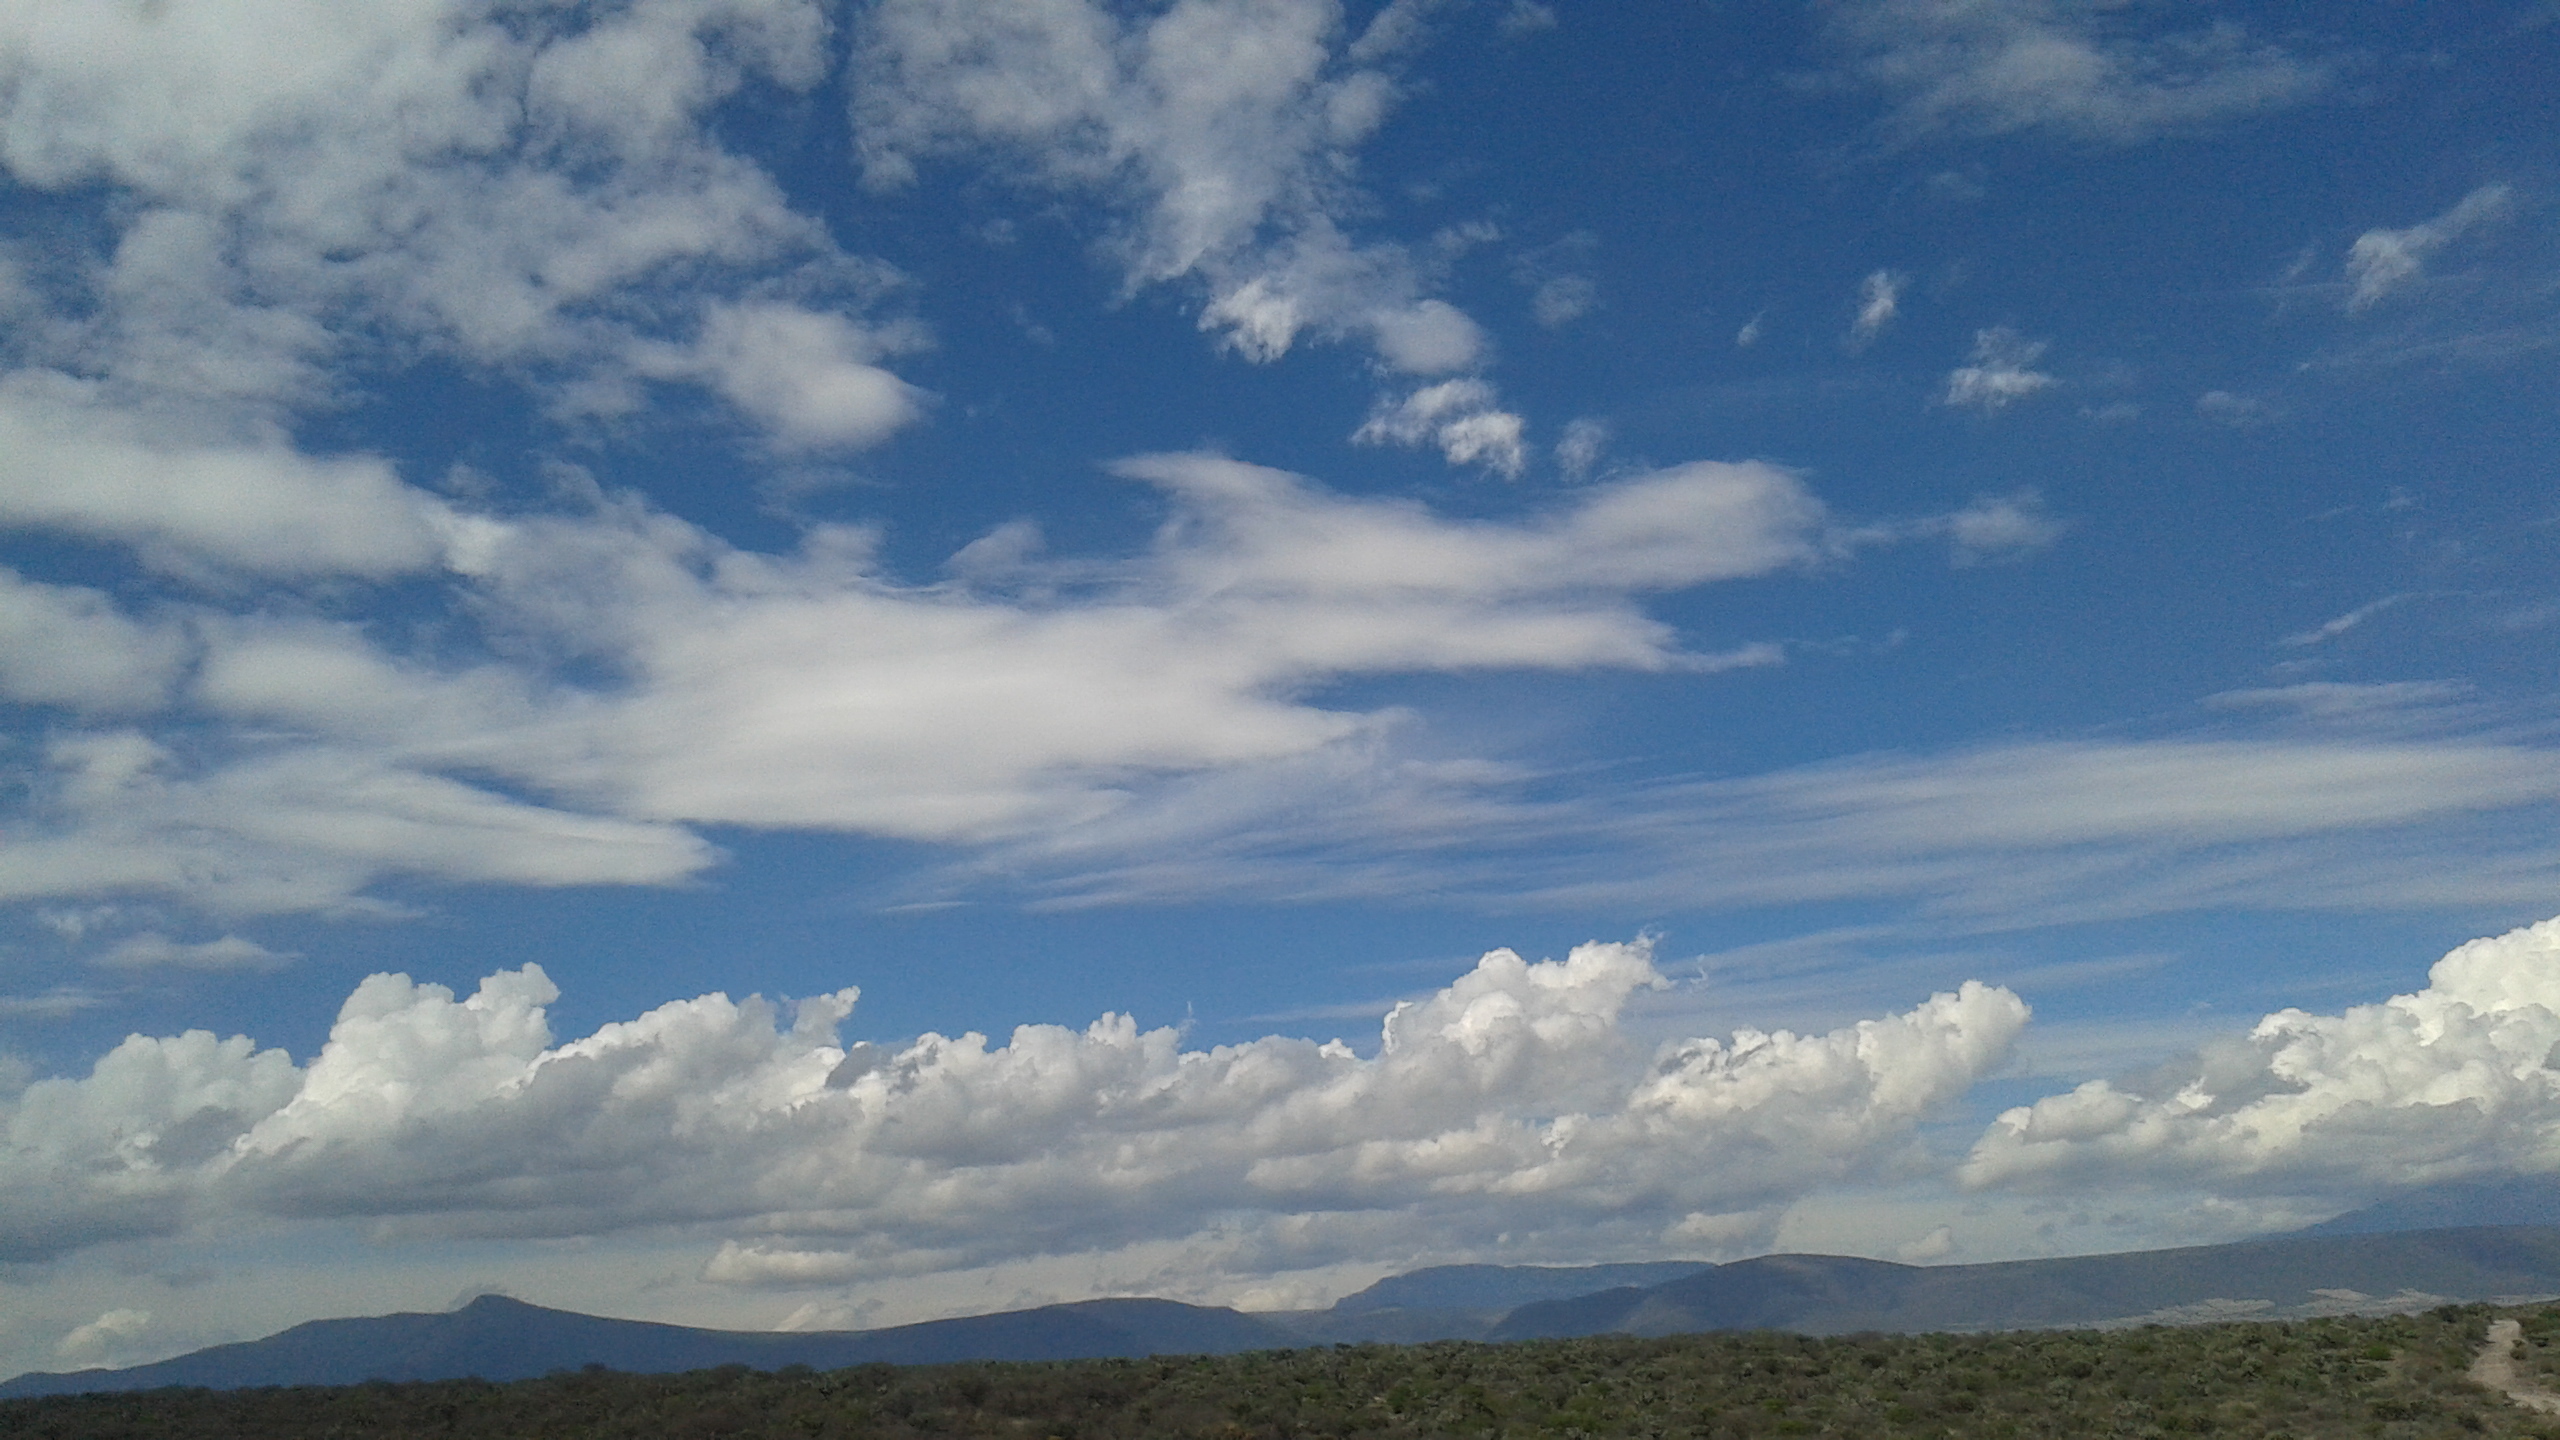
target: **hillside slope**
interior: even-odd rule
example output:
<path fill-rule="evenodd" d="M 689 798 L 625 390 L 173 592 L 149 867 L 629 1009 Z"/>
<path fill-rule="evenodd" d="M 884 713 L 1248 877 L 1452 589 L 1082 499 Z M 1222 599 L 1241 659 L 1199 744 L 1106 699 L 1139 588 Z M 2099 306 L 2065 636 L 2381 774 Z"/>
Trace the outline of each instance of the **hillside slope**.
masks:
<path fill-rule="evenodd" d="M 2379 1308 L 2399 1297 L 2402 1307 L 2462 1300 L 2537 1298 L 2560 1294 L 2560 1227 L 2484 1227 L 2335 1237 L 2301 1236 L 2208 1247 L 1970 1265 L 1920 1267 L 1851 1257 L 1782 1255 L 1737 1262 L 1668 1282 L 1522 1306 L 1497 1325 L 1492 1338 L 1568 1337 L 1615 1332 L 1648 1335 L 1743 1329 L 1782 1329 L 1811 1334 L 1980 1330 L 2075 1326 L 2141 1319 L 2204 1319 Z"/>

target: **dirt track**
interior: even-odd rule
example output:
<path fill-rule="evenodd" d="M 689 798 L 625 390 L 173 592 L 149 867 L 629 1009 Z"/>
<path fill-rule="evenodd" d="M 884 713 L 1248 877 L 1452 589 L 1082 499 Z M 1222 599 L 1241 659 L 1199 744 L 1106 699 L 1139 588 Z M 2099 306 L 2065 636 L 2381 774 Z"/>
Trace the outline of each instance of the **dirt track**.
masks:
<path fill-rule="evenodd" d="M 2491 1325 L 2486 1342 L 2467 1374 L 2476 1383 L 2501 1391 L 2515 1403 L 2542 1412 L 2560 1414 L 2560 1393 L 2521 1381 L 2517 1376 L 2513 1353 L 2522 1333 L 2520 1323 L 2513 1319 L 2501 1319 Z"/>

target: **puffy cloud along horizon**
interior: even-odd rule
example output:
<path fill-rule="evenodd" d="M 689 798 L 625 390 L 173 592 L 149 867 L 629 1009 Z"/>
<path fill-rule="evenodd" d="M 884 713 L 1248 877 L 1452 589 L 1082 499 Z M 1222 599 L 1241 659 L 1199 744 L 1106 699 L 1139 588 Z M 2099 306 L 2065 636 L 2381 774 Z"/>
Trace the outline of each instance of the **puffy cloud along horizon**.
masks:
<path fill-rule="evenodd" d="M 2488 1175 L 2560 1173 L 2560 920 L 2556 919 L 2461 945 L 2434 964 L 2423 989 L 2329 1016 L 2288 1009 L 2269 1015 L 2244 1036 L 2225 1039 L 2136 1082 L 2096 1081 L 2003 1113 L 1975 1147 L 1960 1172 L 1969 1185 L 2046 1188 L 2091 1184 L 2206 1184 L 2270 1192 L 2371 1193 Z"/>
<path fill-rule="evenodd" d="M 1087 1250 L 1314 1218 L 1371 1217 L 1360 1237 L 1421 1248 L 1487 1243 L 1498 1233 L 1609 1227 L 1636 1244 L 1678 1243 L 1683 1224 L 1783 1205 L 1817 1185 L 1890 1161 L 1915 1127 L 2003 1060 L 2028 1011 L 2009 991 L 1970 982 L 1907 1011 L 1819 1035 L 1750 1032 L 1645 1047 L 1621 1023 L 1630 996 L 1667 985 L 1644 943 L 1593 943 L 1551 962 L 1495 950 L 1451 986 L 1388 1013 L 1373 1054 L 1286 1036 L 1187 1050 L 1179 1032 L 1108 1014 L 1083 1030 L 1026 1024 L 1000 1046 L 975 1033 L 889 1046 L 838 1042 L 856 990 L 777 1004 L 710 993 L 556 1044 L 543 1009 L 560 994 L 538 965 L 489 975 L 469 997 L 386 973 L 360 983 L 309 1065 L 238 1035 L 131 1036 L 82 1077 L 36 1081 L 5 1107 L 11 1261 L 249 1216 L 374 1218 L 405 1235 L 607 1235 L 636 1227 L 702 1223 L 763 1237 L 720 1250 L 713 1277 L 790 1282 L 831 1252 L 834 1279 Z"/>

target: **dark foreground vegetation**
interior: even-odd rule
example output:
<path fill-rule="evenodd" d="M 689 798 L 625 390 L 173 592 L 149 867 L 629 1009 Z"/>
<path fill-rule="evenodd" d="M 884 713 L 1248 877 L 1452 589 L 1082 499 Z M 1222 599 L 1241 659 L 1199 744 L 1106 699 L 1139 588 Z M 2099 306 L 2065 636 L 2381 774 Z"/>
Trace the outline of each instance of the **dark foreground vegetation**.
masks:
<path fill-rule="evenodd" d="M 15 1437 L 650 1437 L 1005 1437 L 1115 1440 L 1119 1437 L 1734 1437 L 1989 1437 L 1996 1439 L 2223 1436 L 2239 1440 L 2466 1440 L 2508 1437 L 2560 1440 L 2560 1417 L 2537 1416 L 2465 1381 L 2492 1318 L 2516 1313 L 2527 1326 L 2518 1361 L 2529 1373 L 2560 1361 L 2560 1308 L 2504 1311 L 2473 1304 L 2406 1317 L 2217 1324 L 2182 1328 L 1818 1339 L 1771 1332 L 1487 1344 L 1355 1345 L 1206 1357 L 755 1372 L 742 1366 L 654 1377 L 592 1370 L 506 1384 L 453 1381 L 234 1391 L 166 1390 L 0 1402 L 0 1435 Z"/>

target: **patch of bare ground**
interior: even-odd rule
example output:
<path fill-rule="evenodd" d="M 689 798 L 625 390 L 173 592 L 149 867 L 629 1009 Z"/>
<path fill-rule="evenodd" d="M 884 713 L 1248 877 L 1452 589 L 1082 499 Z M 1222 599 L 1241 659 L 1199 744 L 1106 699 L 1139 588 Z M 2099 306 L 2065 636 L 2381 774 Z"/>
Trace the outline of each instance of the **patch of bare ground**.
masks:
<path fill-rule="evenodd" d="M 2508 1318 L 2495 1321 L 2490 1327 L 2485 1343 L 2470 1367 L 2468 1375 L 2473 1382 L 2504 1393 L 2514 1403 L 2540 1412 L 2560 1414 L 2560 1393 L 2525 1381 L 2517 1373 L 2514 1352 L 2522 1333 L 2519 1320 Z"/>

